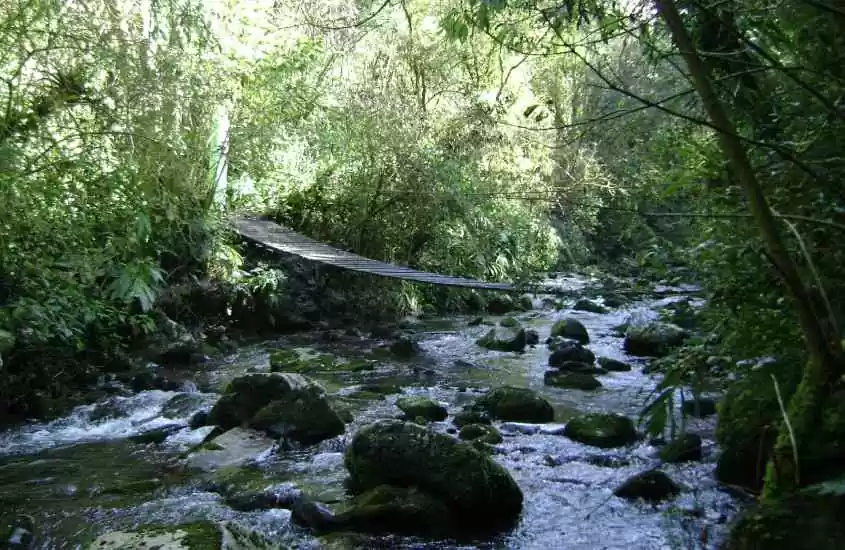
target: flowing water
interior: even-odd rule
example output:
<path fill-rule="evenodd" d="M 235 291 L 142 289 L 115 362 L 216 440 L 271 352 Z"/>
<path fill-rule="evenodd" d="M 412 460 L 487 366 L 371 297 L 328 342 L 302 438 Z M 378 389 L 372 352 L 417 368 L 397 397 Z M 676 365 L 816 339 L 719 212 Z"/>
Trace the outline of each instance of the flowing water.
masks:
<path fill-rule="evenodd" d="M 519 315 L 520 320 L 546 338 L 554 321 L 565 314 L 580 319 L 589 330 L 593 352 L 635 364 L 633 371 L 599 376 L 604 387 L 593 392 L 552 388 L 542 384 L 549 353 L 543 344 L 520 355 L 482 350 L 473 342 L 490 327 L 468 327 L 467 318 L 456 317 L 417 324 L 415 330 L 424 354 L 410 363 L 382 361 L 374 372 L 314 374 L 338 405 L 349 409 L 354 418 L 344 435 L 303 450 L 275 450 L 260 457 L 258 465 L 263 484 L 278 494 L 299 491 L 330 505 L 344 500 L 342 450 L 354 431 L 370 421 L 399 416 L 395 394 L 383 399 L 355 399 L 352 392 L 363 383 L 376 381 L 399 384 L 404 394 L 427 395 L 448 405 L 451 414 L 488 388 L 509 384 L 536 389 L 555 406 L 558 425 L 496 424 L 506 438 L 493 457 L 510 471 L 526 497 L 520 524 L 509 533 L 468 546 L 403 538 L 317 538 L 290 522 L 290 512 L 282 508 L 247 510 L 209 489 L 204 477 L 183 467 L 186 452 L 205 438 L 210 428 L 188 429 L 192 414 L 210 408 L 218 397 L 212 390 L 242 373 L 268 370 L 268 348 L 302 347 L 347 357 L 365 356 L 380 343 L 353 334 L 326 339 L 312 333 L 247 348 L 192 375 L 203 392 L 188 393 L 147 391 L 135 395 L 113 396 L 97 404 L 79 407 L 66 417 L 49 423 L 28 425 L 0 434 L 0 525 L 18 513 L 33 517 L 36 527 L 36 548 L 79 548 L 102 532 L 148 524 L 176 524 L 199 519 L 234 522 L 263 534 L 287 548 L 477 548 L 623 550 L 716 548 L 740 503 L 719 488 L 713 477 L 715 454 L 712 420 L 693 420 L 688 427 L 704 439 L 704 461 L 661 467 L 685 489 L 677 498 L 658 506 L 622 501 L 611 494 L 629 476 L 660 464 L 648 442 L 626 448 L 603 450 L 574 442 L 558 433 L 566 419 L 576 412 L 619 412 L 635 418 L 658 379 L 641 373 L 642 361 L 626 355 L 612 329 L 631 315 L 655 316 L 655 309 L 678 298 L 664 287 L 659 298 L 644 300 L 607 314 L 540 309 Z M 161 443 L 132 442 L 132 436 L 159 429 L 167 436 Z M 433 425 L 440 432 L 451 428 L 449 420 Z"/>

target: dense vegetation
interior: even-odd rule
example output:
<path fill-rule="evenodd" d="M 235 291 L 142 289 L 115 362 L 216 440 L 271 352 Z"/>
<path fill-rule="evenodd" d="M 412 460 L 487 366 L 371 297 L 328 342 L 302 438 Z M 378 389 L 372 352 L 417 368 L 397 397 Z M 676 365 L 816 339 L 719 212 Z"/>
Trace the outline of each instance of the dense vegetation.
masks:
<path fill-rule="evenodd" d="M 667 401 L 709 357 L 776 359 L 762 370 L 728 361 L 733 379 L 720 422 L 721 442 L 758 446 L 767 476 L 723 475 L 773 498 L 840 475 L 845 439 L 841 319 L 845 301 L 845 280 L 838 276 L 843 259 L 845 148 L 845 12 L 832 1 L 651 3 L 495 1 L 279 2 L 249 3 L 178 0 L 139 4 L 116 0 L 76 3 L 35 0 L 0 0 L 0 367 L 0 415 L 47 415 L 53 399 L 66 395 L 163 331 L 163 312 L 183 323 L 238 322 L 261 311 L 271 320 L 299 304 L 294 280 L 308 277 L 288 266 L 282 269 L 237 246 L 226 230 L 225 215 L 237 209 L 265 212 L 308 235 L 367 256 L 433 271 L 494 280 L 523 280 L 550 270 L 586 268 L 659 279 L 685 273 L 705 286 L 709 305 L 695 318 L 702 337 L 677 353 L 662 399 Z M 477 307 L 484 297 L 328 273 L 306 282 L 323 294 L 338 293 L 383 315 Z M 220 299 L 211 313 L 200 313 L 187 301 L 200 282 Z M 219 169 L 219 135 L 225 134 L 229 173 Z"/>

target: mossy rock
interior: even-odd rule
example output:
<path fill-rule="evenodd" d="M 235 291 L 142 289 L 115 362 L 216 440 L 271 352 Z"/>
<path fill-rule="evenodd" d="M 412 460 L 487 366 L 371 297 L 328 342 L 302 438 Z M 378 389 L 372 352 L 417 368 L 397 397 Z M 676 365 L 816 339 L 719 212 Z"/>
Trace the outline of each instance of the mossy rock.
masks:
<path fill-rule="evenodd" d="M 575 372 L 564 372 L 556 370 L 545 371 L 544 378 L 545 385 L 568 389 L 576 389 L 588 391 L 594 390 L 603 386 L 595 377 L 590 374 Z"/>
<path fill-rule="evenodd" d="M 485 322 L 484 318 L 479 316 L 472 319 L 468 322 L 468 326 L 472 327 L 473 326 L 479 326 Z"/>
<path fill-rule="evenodd" d="M 497 429 L 490 425 L 486 424 L 469 424 L 460 429 L 459 435 L 459 439 L 466 441 L 481 441 L 485 443 L 494 445 L 502 442 L 503 438 Z"/>
<path fill-rule="evenodd" d="M 680 493 L 681 489 L 668 475 L 658 470 L 649 470 L 638 474 L 630 478 L 614 490 L 614 496 L 628 500 L 643 500 L 650 503 L 658 503 L 671 498 Z"/>
<path fill-rule="evenodd" d="M 586 327 L 579 321 L 573 318 L 565 318 L 556 321 L 551 330 L 551 337 L 560 337 L 574 340 L 583 345 L 588 344 L 590 340 Z"/>
<path fill-rule="evenodd" d="M 295 350 L 281 349 L 271 351 L 269 357 L 271 372 L 298 372 L 301 355 Z"/>
<path fill-rule="evenodd" d="M 608 313 L 609 310 L 601 305 L 587 299 L 579 299 L 574 305 L 572 309 L 577 311 L 581 311 L 593 313 L 603 314 Z"/>
<path fill-rule="evenodd" d="M 554 421 L 554 410 L 550 403 L 528 388 L 520 388 L 509 386 L 504 386 L 492 390 L 469 406 L 468 410 L 487 412 L 493 418 L 508 421 L 538 423 L 545 423 Z"/>
<path fill-rule="evenodd" d="M 767 462 L 781 422 L 781 414 L 771 376 L 776 376 L 784 402 L 788 403 L 796 388 L 801 375 L 800 365 L 774 363 L 747 372 L 745 376 L 734 382 L 720 402 L 716 430 L 716 437 L 721 449 L 716 468 L 716 478 L 723 482 L 757 491 L 761 490 Z"/>
<path fill-rule="evenodd" d="M 516 318 L 512 317 L 506 317 L 500 321 L 499 326 L 506 328 L 518 328 L 522 325 Z"/>
<path fill-rule="evenodd" d="M 658 457 L 663 461 L 669 463 L 677 463 L 701 460 L 702 456 L 702 442 L 701 437 L 695 434 L 684 433 L 660 448 L 658 452 Z"/>
<path fill-rule="evenodd" d="M 447 505 L 451 512 L 459 517 L 464 528 L 494 529 L 512 525 L 521 513 L 523 498 L 521 491 L 506 469 L 465 443 L 443 434 L 439 434 L 414 424 L 392 420 L 384 420 L 364 427 L 356 433 L 346 451 L 344 461 L 350 475 L 348 486 L 353 493 L 360 494 L 383 485 L 399 487 L 415 487 Z"/>
<path fill-rule="evenodd" d="M 681 345 L 688 336 L 687 332 L 680 327 L 667 323 L 653 322 L 648 324 L 634 325 L 629 325 L 625 334 L 624 348 L 627 353 L 637 356 L 656 357 L 661 357 L 669 354 L 671 350 Z"/>
<path fill-rule="evenodd" d="M 500 330 L 493 328 L 481 338 L 476 340 L 476 344 L 484 348 L 496 351 L 513 352 L 523 352 L 527 344 L 527 335 L 525 329 L 520 329 L 516 331 L 504 330 Z"/>
<path fill-rule="evenodd" d="M 414 419 L 420 417 L 428 421 L 441 421 L 446 419 L 448 415 L 447 408 L 435 401 L 429 398 L 417 396 L 400 397 L 396 402 L 396 406 L 405 414 L 406 419 Z"/>
<path fill-rule="evenodd" d="M 624 305 L 628 302 L 623 296 L 619 295 L 608 295 L 603 297 L 603 305 L 609 308 L 618 308 Z"/>
<path fill-rule="evenodd" d="M 253 374 L 234 379 L 209 414 L 208 422 L 223 429 L 241 426 L 248 426 L 262 431 L 275 437 L 284 437 L 305 444 L 311 444 L 344 433 L 344 424 L 326 400 L 323 389 L 319 385 L 299 374 L 282 373 L 269 375 Z"/>
<path fill-rule="evenodd" d="M 533 329 L 526 329 L 526 345 L 532 347 L 538 345 L 540 341 L 539 333 Z"/>
<path fill-rule="evenodd" d="M 128 439 L 134 443 L 141 444 L 160 444 L 166 440 L 170 436 L 183 429 L 184 425 L 178 424 L 180 425 L 172 425 L 146 431 L 130 437 Z"/>
<path fill-rule="evenodd" d="M 359 495 L 346 505 L 345 510 L 333 517 L 331 530 L 344 531 L 363 532 L 375 534 L 389 534 L 434 536 L 447 536 L 458 531 L 458 524 L 454 515 L 447 504 L 441 500 L 415 488 L 394 487 L 387 485 L 381 485 Z"/>
<path fill-rule="evenodd" d="M 534 305 L 533 298 L 528 295 L 522 295 L 518 300 L 517 304 L 520 310 L 525 311 L 530 311 L 534 309 Z"/>
<path fill-rule="evenodd" d="M 804 493 L 798 493 L 781 499 L 761 502 L 743 511 L 732 527 L 723 550 L 837 550 L 845 548 L 845 498 L 841 495 L 816 495 Z"/>
<path fill-rule="evenodd" d="M 310 445 L 343 433 L 345 429 L 345 423 L 324 398 L 318 398 L 305 394 L 306 395 L 290 396 L 281 400 L 271 402 L 256 412 L 249 423 L 250 427 L 264 432 L 276 437 L 298 442 L 305 445 Z"/>
<path fill-rule="evenodd" d="M 509 312 L 517 310 L 518 306 L 512 296 L 506 294 L 498 293 L 489 297 L 486 306 L 487 312 L 493 315 L 503 315 Z"/>
<path fill-rule="evenodd" d="M 112 549 L 119 550 L 143 548 L 157 548 L 161 550 L 218 550 L 222 549 L 223 532 L 219 526 L 209 520 L 174 526 L 146 526 L 134 531 L 117 531 L 101 535 L 86 548 L 90 550 L 107 550 Z"/>
<path fill-rule="evenodd" d="M 398 385 L 390 383 L 368 383 L 360 386 L 359 389 L 349 394 L 347 397 L 351 399 L 379 400 L 383 399 L 388 395 L 402 393 L 402 388 Z"/>
<path fill-rule="evenodd" d="M 600 367 L 612 372 L 622 372 L 631 371 L 632 369 L 631 365 L 618 360 L 606 357 L 599 357 L 597 361 Z"/>
<path fill-rule="evenodd" d="M 578 361 L 566 361 L 558 367 L 557 370 L 564 373 L 569 372 L 574 373 L 594 375 L 600 375 L 609 373 L 606 369 Z"/>
<path fill-rule="evenodd" d="M 362 359 L 355 359 L 351 361 L 344 365 L 344 368 L 352 372 L 361 372 L 370 371 L 374 370 L 376 366 L 376 362 L 372 360 Z"/>
<path fill-rule="evenodd" d="M 550 367 L 559 368 L 564 364 L 570 361 L 584 363 L 591 365 L 595 362 L 595 356 L 593 352 L 574 341 L 566 341 L 557 345 L 550 355 L 548 363 Z"/>
<path fill-rule="evenodd" d="M 609 448 L 625 446 L 637 441 L 638 435 L 632 421 L 627 417 L 615 414 L 593 413 L 574 417 L 565 425 L 564 434 L 569 438 L 582 443 L 602 448 Z"/>
<path fill-rule="evenodd" d="M 491 425 L 491 417 L 487 412 L 470 410 L 465 410 L 458 413 L 454 416 L 453 423 L 456 427 L 461 428 L 467 425 L 474 424 L 482 424 Z"/>

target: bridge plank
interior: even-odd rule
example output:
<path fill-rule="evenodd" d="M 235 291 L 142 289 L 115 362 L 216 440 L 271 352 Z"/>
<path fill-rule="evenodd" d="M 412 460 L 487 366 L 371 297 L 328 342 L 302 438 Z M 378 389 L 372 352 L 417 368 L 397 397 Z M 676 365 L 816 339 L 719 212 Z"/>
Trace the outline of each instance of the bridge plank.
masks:
<path fill-rule="evenodd" d="M 239 217 L 233 220 L 234 229 L 246 239 L 277 251 L 298 256 L 309 260 L 350 270 L 380 276 L 437 285 L 504 291 L 521 291 L 519 287 L 506 283 L 491 283 L 465 278 L 420 271 L 367 258 L 332 247 L 304 236 L 290 229 L 267 220 Z"/>

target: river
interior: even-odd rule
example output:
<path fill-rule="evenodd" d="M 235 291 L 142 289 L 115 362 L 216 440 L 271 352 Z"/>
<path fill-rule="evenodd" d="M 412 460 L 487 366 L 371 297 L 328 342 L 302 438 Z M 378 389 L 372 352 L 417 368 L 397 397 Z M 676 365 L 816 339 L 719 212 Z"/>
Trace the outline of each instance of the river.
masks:
<path fill-rule="evenodd" d="M 469 546 L 407 538 L 343 537 L 318 538 L 291 523 L 289 510 L 279 508 L 244 510 L 210 490 L 203 476 L 182 467 L 186 451 L 203 440 L 210 428 L 188 429 L 189 420 L 197 411 L 209 409 L 218 397 L 214 390 L 244 372 L 267 371 L 269 349 L 294 347 L 344 357 L 364 357 L 381 343 L 354 333 L 302 334 L 246 347 L 191 374 L 200 390 L 186 393 L 158 391 L 113 396 L 101 402 L 76 408 L 68 416 L 48 423 L 31 423 L 0 434 L 0 520 L 19 513 L 31 516 L 36 526 L 35 548 L 54 549 L 79 548 L 102 532 L 153 523 L 176 524 L 197 519 L 235 522 L 289 548 L 502 548 L 526 550 L 655 550 L 717 548 L 740 504 L 719 486 L 713 475 L 716 453 L 713 419 L 690 419 L 688 430 L 703 436 L 703 461 L 660 467 L 685 489 L 680 495 L 658 507 L 614 498 L 613 489 L 634 474 L 661 464 L 649 442 L 609 451 L 587 446 L 556 434 L 573 412 L 619 412 L 636 419 L 644 401 L 659 379 L 642 373 L 643 360 L 626 355 L 612 329 L 631 315 L 654 316 L 657 308 L 679 298 L 665 287 L 660 293 L 603 314 L 548 308 L 536 299 L 536 310 L 517 315 L 524 326 L 536 329 L 544 341 L 554 321 L 564 315 L 578 318 L 588 329 L 594 354 L 629 362 L 635 369 L 599 376 L 604 387 L 592 392 L 552 388 L 542 384 L 549 353 L 542 344 L 521 355 L 483 350 L 474 343 L 490 327 L 469 325 L 466 316 L 426 320 L 410 327 L 424 352 L 411 362 L 381 361 L 373 372 L 320 372 L 311 376 L 324 385 L 332 399 L 348 408 L 354 417 L 345 434 L 304 450 L 275 450 L 259 457 L 258 464 L 269 492 L 301 491 L 326 504 L 344 500 L 342 449 L 357 428 L 376 419 L 397 417 L 396 393 L 383 399 L 352 399 L 347 396 L 364 382 L 388 382 L 401 386 L 404 395 L 426 395 L 448 405 L 451 414 L 488 388 L 508 384 L 535 389 L 555 406 L 557 424 L 544 427 L 496 422 L 505 439 L 497 447 L 493 458 L 508 469 L 526 496 L 521 522 L 510 532 Z M 133 442 L 130 437 L 161 428 L 169 434 L 161 443 Z M 449 419 L 432 425 L 439 432 L 451 428 Z"/>

